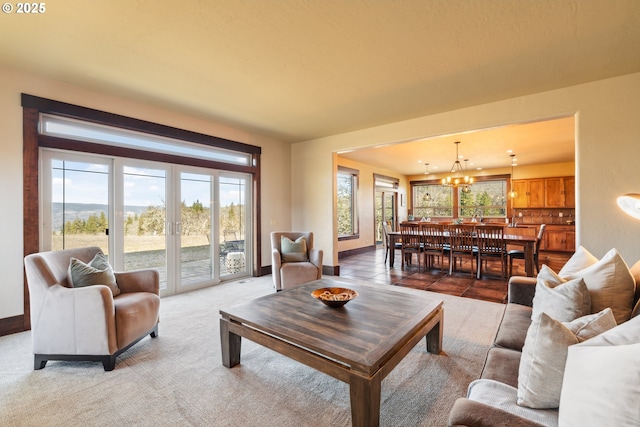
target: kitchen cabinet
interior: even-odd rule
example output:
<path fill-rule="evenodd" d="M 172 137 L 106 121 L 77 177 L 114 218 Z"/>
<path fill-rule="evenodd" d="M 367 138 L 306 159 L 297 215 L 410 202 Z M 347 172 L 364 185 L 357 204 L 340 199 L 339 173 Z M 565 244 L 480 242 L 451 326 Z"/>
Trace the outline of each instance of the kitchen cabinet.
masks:
<path fill-rule="evenodd" d="M 544 179 L 528 179 L 526 180 L 513 180 L 512 182 L 513 190 L 517 193 L 517 197 L 513 201 L 513 208 L 525 208 L 544 207 L 545 181 Z"/>
<path fill-rule="evenodd" d="M 575 205 L 575 177 L 555 177 L 553 178 L 545 178 L 545 187 L 544 206 L 548 208 L 573 208 Z"/>
<path fill-rule="evenodd" d="M 554 177 L 552 178 L 545 178 L 514 180 L 512 182 L 512 188 L 518 195 L 513 201 L 513 208 L 575 208 L 575 177 Z"/>
<path fill-rule="evenodd" d="M 575 252 L 575 227 L 571 226 L 561 226 L 547 225 L 543 238 L 543 242 L 541 244 L 541 250 L 565 252 Z"/>

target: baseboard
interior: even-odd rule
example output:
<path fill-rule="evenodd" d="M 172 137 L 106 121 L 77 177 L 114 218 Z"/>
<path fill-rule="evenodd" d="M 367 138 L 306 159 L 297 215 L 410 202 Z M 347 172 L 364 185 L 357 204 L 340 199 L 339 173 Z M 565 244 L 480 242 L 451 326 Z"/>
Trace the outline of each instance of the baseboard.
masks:
<path fill-rule="evenodd" d="M 371 246 L 367 246 L 348 250 L 343 251 L 338 253 L 338 260 L 348 257 L 374 251 L 376 250 L 376 245 L 369 245 Z"/>
<path fill-rule="evenodd" d="M 10 335 L 11 334 L 25 331 L 24 318 L 24 314 L 16 316 L 0 319 L 0 336 Z"/>
<path fill-rule="evenodd" d="M 323 265 L 323 275 L 339 276 L 340 270 L 340 266 L 329 266 Z M 272 270 L 271 266 L 262 266 L 259 272 L 260 276 L 262 276 L 272 274 Z"/>

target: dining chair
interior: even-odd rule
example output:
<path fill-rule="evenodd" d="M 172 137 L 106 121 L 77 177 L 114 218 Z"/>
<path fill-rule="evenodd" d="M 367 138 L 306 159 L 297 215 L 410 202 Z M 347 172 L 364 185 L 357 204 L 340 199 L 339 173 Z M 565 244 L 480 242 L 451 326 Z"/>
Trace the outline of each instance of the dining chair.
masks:
<path fill-rule="evenodd" d="M 473 262 L 475 258 L 477 258 L 478 249 L 475 234 L 475 225 L 453 224 L 448 226 L 450 249 L 449 274 L 451 275 L 455 269 L 456 259 L 460 258 L 461 262 L 465 258 L 469 258 L 470 262 L 470 273 L 473 278 L 475 272 Z"/>
<path fill-rule="evenodd" d="M 535 245 L 534 254 L 534 264 L 537 274 L 540 270 L 539 259 L 539 253 L 541 245 L 544 235 L 546 224 L 541 224 L 537 237 Z M 513 259 L 525 260 L 524 250 L 510 250 L 507 254 L 509 262 L 508 276 L 511 277 L 512 275 Z"/>
<path fill-rule="evenodd" d="M 422 245 L 424 257 L 425 269 L 433 267 L 433 261 L 435 257 L 438 257 L 440 264 L 440 270 L 444 270 L 444 260 L 445 252 L 449 252 L 449 246 L 446 242 L 445 235 L 445 229 L 444 225 L 430 222 L 424 222 L 420 224 L 421 228 Z"/>
<path fill-rule="evenodd" d="M 400 223 L 401 247 L 401 255 L 402 261 L 401 268 L 404 269 L 405 263 L 410 264 L 414 253 L 417 255 L 418 267 L 418 272 L 421 272 L 421 255 L 423 251 L 420 226 L 419 223 Z"/>
<path fill-rule="evenodd" d="M 485 268 L 487 268 L 488 260 L 500 258 L 501 267 L 501 278 L 506 278 L 507 268 L 507 257 L 506 246 L 504 238 L 504 225 L 484 225 L 476 228 L 478 240 L 478 254 L 477 275 L 477 279 L 481 279 L 482 267 L 482 261 L 485 260 Z"/>
<path fill-rule="evenodd" d="M 400 250 L 402 249 L 400 241 L 395 241 L 393 245 L 391 245 L 391 239 L 389 234 L 392 230 L 390 224 L 386 221 L 382 221 L 383 237 L 383 244 L 385 248 L 385 259 L 384 263 L 386 264 L 389 253 L 392 250 Z"/>

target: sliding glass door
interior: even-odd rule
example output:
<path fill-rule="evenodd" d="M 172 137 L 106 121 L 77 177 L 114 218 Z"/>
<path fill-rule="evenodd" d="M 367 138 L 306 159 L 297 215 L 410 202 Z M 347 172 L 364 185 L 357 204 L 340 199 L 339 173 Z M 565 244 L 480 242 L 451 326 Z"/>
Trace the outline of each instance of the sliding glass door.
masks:
<path fill-rule="evenodd" d="M 222 280 L 249 274 L 251 265 L 250 218 L 250 175 L 154 162 L 84 155 L 43 149 L 42 232 L 42 250 L 59 249 L 93 245 L 101 247 L 116 270 L 127 271 L 143 268 L 153 268 L 160 272 L 161 295 L 172 294 L 195 288 L 214 284 Z"/>

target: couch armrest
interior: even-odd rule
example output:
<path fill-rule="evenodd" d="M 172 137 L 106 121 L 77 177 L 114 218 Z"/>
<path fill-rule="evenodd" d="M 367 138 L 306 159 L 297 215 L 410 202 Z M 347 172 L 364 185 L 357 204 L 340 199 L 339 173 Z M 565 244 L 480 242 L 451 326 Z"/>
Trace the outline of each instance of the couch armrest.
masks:
<path fill-rule="evenodd" d="M 107 286 L 98 285 L 75 288 L 69 288 L 59 285 L 52 285 L 46 290 L 41 306 L 31 306 L 33 349 L 34 354 L 88 354 L 92 355 L 111 354 L 117 350 L 115 327 L 115 311 L 112 292 Z"/>
<path fill-rule="evenodd" d="M 278 249 L 274 248 L 272 250 L 272 278 L 274 285 L 275 289 L 278 291 L 282 289 L 281 282 L 280 270 L 282 265 L 281 255 Z"/>
<path fill-rule="evenodd" d="M 323 251 L 318 249 L 310 249 L 309 252 L 309 261 L 321 270 L 322 270 L 323 255 Z"/>
<path fill-rule="evenodd" d="M 122 293 L 141 292 L 150 292 L 159 295 L 159 274 L 157 270 L 149 269 L 144 269 L 142 270 L 136 270 L 125 272 L 116 272 L 115 274 L 117 284 Z"/>
<path fill-rule="evenodd" d="M 449 414 L 448 427 L 460 426 L 477 427 L 543 427 L 542 425 L 527 419 L 493 407 L 465 398 L 458 398 Z"/>
<path fill-rule="evenodd" d="M 534 297 L 537 279 L 533 277 L 516 276 L 512 276 L 509 281 L 508 286 L 508 302 L 527 306 L 531 307 L 533 304 L 533 297 Z"/>

